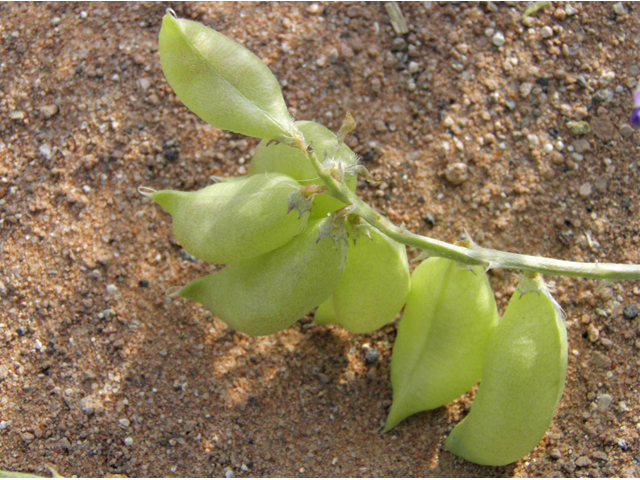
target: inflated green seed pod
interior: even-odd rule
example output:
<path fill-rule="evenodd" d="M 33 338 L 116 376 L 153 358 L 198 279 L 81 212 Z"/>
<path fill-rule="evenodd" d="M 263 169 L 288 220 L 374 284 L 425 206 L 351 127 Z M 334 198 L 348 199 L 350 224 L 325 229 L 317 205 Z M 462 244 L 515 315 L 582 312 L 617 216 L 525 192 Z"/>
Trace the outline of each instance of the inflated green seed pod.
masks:
<path fill-rule="evenodd" d="M 278 82 L 269 69 L 260 59 L 244 47 L 223 35 L 199 23 L 184 19 L 177 19 L 171 12 L 164 16 L 159 38 L 159 50 L 162 69 L 169 83 L 180 100 L 204 121 L 214 126 L 244 135 L 267 139 L 271 139 L 279 135 L 293 136 L 292 120 L 287 110 Z"/>
<path fill-rule="evenodd" d="M 252 175 L 265 172 L 277 172 L 285 174 L 295 179 L 303 185 L 315 184 L 320 185 L 325 185 L 319 178 L 314 168 L 301 151 L 290 146 L 262 141 L 255 149 L 247 174 Z M 304 136 L 307 143 L 312 144 L 319 161 L 324 164 L 326 159 L 325 154 L 332 156 L 338 141 L 336 135 L 322 125 L 315 122 L 305 121 L 299 121 L 294 124 Z M 327 194 L 315 195 L 311 218 L 323 218 L 329 213 L 337 210 L 345 206 L 345 204 Z M 344 163 L 345 167 L 357 165 L 357 156 L 343 143 L 333 158 L 338 159 Z M 356 175 L 345 174 L 346 183 L 353 192 L 356 187 Z"/>
<path fill-rule="evenodd" d="M 542 438 L 551 423 L 563 389 L 567 366 L 567 336 L 563 315 L 559 307 L 549 294 L 540 277 L 531 279 L 524 277 L 512 297 L 500 323 L 491 336 L 482 366 L 482 379 L 468 416 L 454 428 L 445 443 L 444 448 L 454 454 L 477 464 L 499 466 L 515 462 L 533 450 Z"/>
<path fill-rule="evenodd" d="M 411 278 L 411 288 L 399 327 L 391 358 L 391 381 L 393 392 L 393 401 L 385 426 L 385 431 L 390 430 L 406 417 L 420 411 L 434 409 L 449 403 L 467 391 L 480 380 L 482 360 L 490 335 L 498 323 L 498 314 L 494 296 L 486 275 L 481 267 L 475 266 L 471 271 L 448 259 L 433 257 L 422 262 L 414 271 Z"/>
<path fill-rule="evenodd" d="M 296 181 L 284 175 L 272 173 L 231 179 L 217 183 L 195 192 L 184 192 L 169 190 L 158 191 L 147 195 L 172 215 L 174 236 L 186 251 L 195 257 L 214 263 L 226 264 L 244 261 L 283 246 L 304 228 L 308 214 L 301 215 L 297 210 L 288 211 L 288 196 L 301 187 Z"/>
<path fill-rule="evenodd" d="M 283 247 L 245 262 L 234 264 L 212 275 L 200 278 L 183 287 L 177 295 L 199 302 L 209 309 L 221 320 L 234 329 L 250 335 L 269 335 L 285 329 L 329 297 L 342 276 L 342 245 L 336 246 L 332 238 L 320 238 L 323 228 L 330 219 L 310 223 L 306 229 Z"/>
<path fill-rule="evenodd" d="M 370 237 L 363 235 L 358 238 L 355 244 L 350 240 L 347 260 L 344 273 L 335 291 L 317 310 L 314 320 L 316 324 L 337 323 L 353 333 L 368 333 L 378 329 L 393 320 L 403 307 L 410 288 L 410 277 L 405 247 L 376 230 L 370 229 Z"/>

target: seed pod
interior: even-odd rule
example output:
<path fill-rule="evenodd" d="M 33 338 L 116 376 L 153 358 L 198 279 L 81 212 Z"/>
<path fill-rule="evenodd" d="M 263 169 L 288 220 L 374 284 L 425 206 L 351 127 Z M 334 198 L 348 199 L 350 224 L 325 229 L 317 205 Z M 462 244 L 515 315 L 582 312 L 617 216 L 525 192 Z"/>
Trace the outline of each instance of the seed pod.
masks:
<path fill-rule="evenodd" d="M 214 263 L 233 263 L 243 261 L 271 251 L 284 245 L 303 229 L 309 214 L 300 216 L 298 211 L 288 211 L 288 196 L 301 186 L 291 178 L 280 174 L 262 174 L 253 176 L 229 179 L 195 192 L 184 192 L 169 190 L 158 191 L 148 195 L 172 215 L 174 236 L 186 251 L 198 258 Z"/>
<path fill-rule="evenodd" d="M 498 314 L 494 296 L 486 275 L 481 267 L 473 267 L 473 271 L 463 268 L 451 260 L 434 257 L 423 261 L 414 271 L 411 278 L 411 288 L 399 327 L 391 358 L 391 382 L 393 390 L 393 402 L 385 426 L 385 431 L 390 430 L 406 417 L 420 411 L 434 409 L 452 401 L 467 391 L 480 380 L 482 360 L 488 340 L 498 321 Z"/>
<path fill-rule="evenodd" d="M 178 19 L 170 12 L 164 16 L 159 38 L 159 50 L 162 69 L 169 83 L 180 100 L 204 121 L 214 126 L 244 135 L 267 139 L 271 139 L 279 135 L 291 136 L 293 122 L 287 110 L 278 82 L 269 69 L 260 59 L 244 47 L 223 35 L 199 23 L 183 19 Z"/>
<path fill-rule="evenodd" d="M 324 185 L 311 164 L 300 150 L 283 144 L 270 144 L 266 141 L 262 141 L 255 149 L 248 171 L 248 175 L 252 175 L 265 172 L 278 172 L 290 176 L 303 185 L 315 184 Z M 320 162 L 327 166 L 325 153 L 331 158 L 344 162 L 344 168 L 356 165 L 357 161 L 356 155 L 344 144 L 338 149 L 337 153 L 333 155 L 338 139 L 332 132 L 325 127 L 317 123 L 308 121 L 299 121 L 294 124 L 304 136 L 306 141 L 312 145 Z M 346 205 L 328 194 L 315 195 L 311 218 L 324 218 L 328 213 L 338 210 Z M 356 187 L 356 176 L 346 173 L 346 183 L 353 192 Z"/>
<path fill-rule="evenodd" d="M 482 365 L 482 380 L 468 416 L 454 428 L 445 443 L 444 448 L 454 454 L 477 464 L 499 466 L 515 462 L 533 450 L 544 435 L 553 418 L 556 407 L 563 390 L 567 366 L 567 335 L 562 312 L 557 304 L 550 296 L 540 277 L 531 278 L 524 277 L 512 297 L 500 323 L 491 336 Z"/>
<path fill-rule="evenodd" d="M 322 229 L 330 219 L 313 222 L 303 232 L 281 248 L 245 262 L 234 264 L 212 275 L 200 278 L 183 287 L 178 293 L 181 297 L 199 302 L 209 309 L 221 320 L 233 328 L 249 335 L 269 335 L 285 329 L 329 297 L 337 285 L 343 272 L 341 268 L 343 245 L 336 246 L 332 238 L 319 239 Z"/>
<path fill-rule="evenodd" d="M 335 291 L 317 310 L 314 320 L 316 324 L 338 323 L 353 333 L 369 333 L 382 327 L 394 319 L 404 304 L 410 288 L 410 278 L 405 247 L 372 228 L 370 232 L 371 238 L 365 235 L 360 236 L 354 245 L 353 239 L 349 241 L 348 257 L 344 273 Z"/>

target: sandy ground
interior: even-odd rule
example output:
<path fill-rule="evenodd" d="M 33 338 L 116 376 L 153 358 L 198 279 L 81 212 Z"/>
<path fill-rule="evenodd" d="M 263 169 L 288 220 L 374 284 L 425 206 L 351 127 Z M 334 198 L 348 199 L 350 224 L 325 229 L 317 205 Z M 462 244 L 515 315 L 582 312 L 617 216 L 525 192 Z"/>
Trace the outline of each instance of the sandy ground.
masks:
<path fill-rule="evenodd" d="M 426 236 L 454 242 L 466 228 L 477 243 L 494 248 L 584 261 L 640 263 L 639 201 L 640 135 L 627 126 L 633 106 L 631 93 L 639 78 L 640 7 L 632 3 L 557 3 L 523 20 L 526 4 L 426 3 L 400 5 L 411 33 L 397 37 L 382 4 L 263 4 L 0 3 L 0 442 L 0 468 L 47 475 L 46 463 L 65 475 L 96 476 L 323 476 L 640 476 L 639 282 L 618 282 L 596 293 L 596 282 L 556 278 L 557 298 L 567 314 L 570 358 L 566 387 L 552 426 L 532 454 L 505 468 L 486 468 L 467 463 L 441 450 L 446 435 L 468 411 L 474 392 L 438 410 L 414 415 L 385 436 L 378 433 L 390 405 L 389 362 L 398 321 L 370 335 L 353 335 L 336 326 L 311 326 L 312 314 L 280 334 L 256 339 L 233 332 L 197 304 L 166 297 L 165 291 L 218 268 L 187 257 L 172 237 L 170 217 L 136 191 L 139 186 L 193 190 L 208 185 L 210 175 L 242 175 L 258 141 L 208 127 L 181 105 L 162 76 L 157 50 L 157 35 L 166 7 L 211 26 L 250 48 L 270 66 L 296 119 L 318 121 L 336 131 L 346 111 L 351 111 L 359 124 L 349 143 L 382 185 L 360 184 L 359 194 L 392 220 Z M 516 286 L 517 272 L 492 271 L 490 276 L 501 310 Z M 364 354 L 375 347 L 380 359 L 368 366 Z"/>

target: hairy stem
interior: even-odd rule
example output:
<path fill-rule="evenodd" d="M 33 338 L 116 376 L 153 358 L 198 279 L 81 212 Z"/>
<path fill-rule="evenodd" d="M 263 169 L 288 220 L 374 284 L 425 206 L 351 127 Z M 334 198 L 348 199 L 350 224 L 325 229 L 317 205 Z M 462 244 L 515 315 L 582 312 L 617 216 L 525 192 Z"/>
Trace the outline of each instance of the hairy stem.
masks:
<path fill-rule="evenodd" d="M 347 204 L 355 207 L 354 213 L 374 227 L 399 243 L 418 248 L 431 256 L 445 257 L 469 265 L 483 265 L 487 268 L 495 268 L 514 269 L 550 275 L 568 276 L 612 281 L 628 279 L 640 279 L 640 265 L 610 264 L 575 262 L 507 252 L 481 247 L 473 243 L 468 247 L 458 246 L 416 234 L 395 225 L 363 201 L 342 182 L 337 181 L 320 163 L 314 151 L 302 142 L 296 144 L 303 151 L 327 187 L 327 193 Z"/>

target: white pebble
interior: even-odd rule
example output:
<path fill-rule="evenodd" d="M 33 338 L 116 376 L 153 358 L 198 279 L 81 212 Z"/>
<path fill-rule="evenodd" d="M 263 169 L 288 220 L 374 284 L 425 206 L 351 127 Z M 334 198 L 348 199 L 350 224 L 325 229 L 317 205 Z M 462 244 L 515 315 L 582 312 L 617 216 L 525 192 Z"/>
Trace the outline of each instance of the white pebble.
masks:
<path fill-rule="evenodd" d="M 119 422 L 122 426 L 126 427 L 129 427 L 130 423 L 130 421 L 128 419 L 124 418 L 120 419 L 119 418 Z"/>
<path fill-rule="evenodd" d="M 560 152 L 561 151 L 565 148 L 565 143 L 560 140 L 558 140 L 555 144 L 555 146 L 556 150 Z"/>
<path fill-rule="evenodd" d="M 419 69 L 419 65 L 417 62 L 413 61 L 410 61 L 408 67 L 408 71 L 413 74 L 413 73 L 417 73 Z"/>
<path fill-rule="evenodd" d="M 225 478 L 235 478 L 235 476 L 233 472 L 230 468 L 227 467 L 225 470 Z"/>
<path fill-rule="evenodd" d="M 569 3 L 565 8 L 565 12 L 567 16 L 572 16 L 579 12 L 571 5 Z"/>
<path fill-rule="evenodd" d="M 542 37 L 545 38 L 550 38 L 552 35 L 553 37 L 553 31 L 551 27 L 547 26 L 546 26 L 542 28 L 541 33 Z"/>
<path fill-rule="evenodd" d="M 626 8 L 622 2 L 618 2 L 613 5 L 614 12 L 618 15 L 624 15 L 628 13 L 627 9 Z"/>
<path fill-rule="evenodd" d="M 80 12 L 80 18 L 84 19 L 87 18 L 87 12 L 83 10 L 83 11 Z"/>
<path fill-rule="evenodd" d="M 492 40 L 492 42 L 495 46 L 500 47 L 504 45 L 505 43 L 505 38 L 502 32 L 497 32 L 493 35 Z"/>
<path fill-rule="evenodd" d="M 546 153 L 551 153 L 554 149 L 553 145 L 550 143 L 545 143 L 543 146 L 543 151 Z"/>
<path fill-rule="evenodd" d="M 539 145 L 540 141 L 538 136 L 534 134 L 529 134 L 527 137 L 528 141 L 530 145 Z"/>
<path fill-rule="evenodd" d="M 114 294 L 117 292 L 117 288 L 115 285 L 111 284 L 109 284 L 108 286 L 107 284 L 106 290 L 108 294 Z"/>
<path fill-rule="evenodd" d="M 126 437 L 124 440 L 124 444 L 127 446 L 132 446 L 133 444 L 133 439 L 130 437 Z"/>

